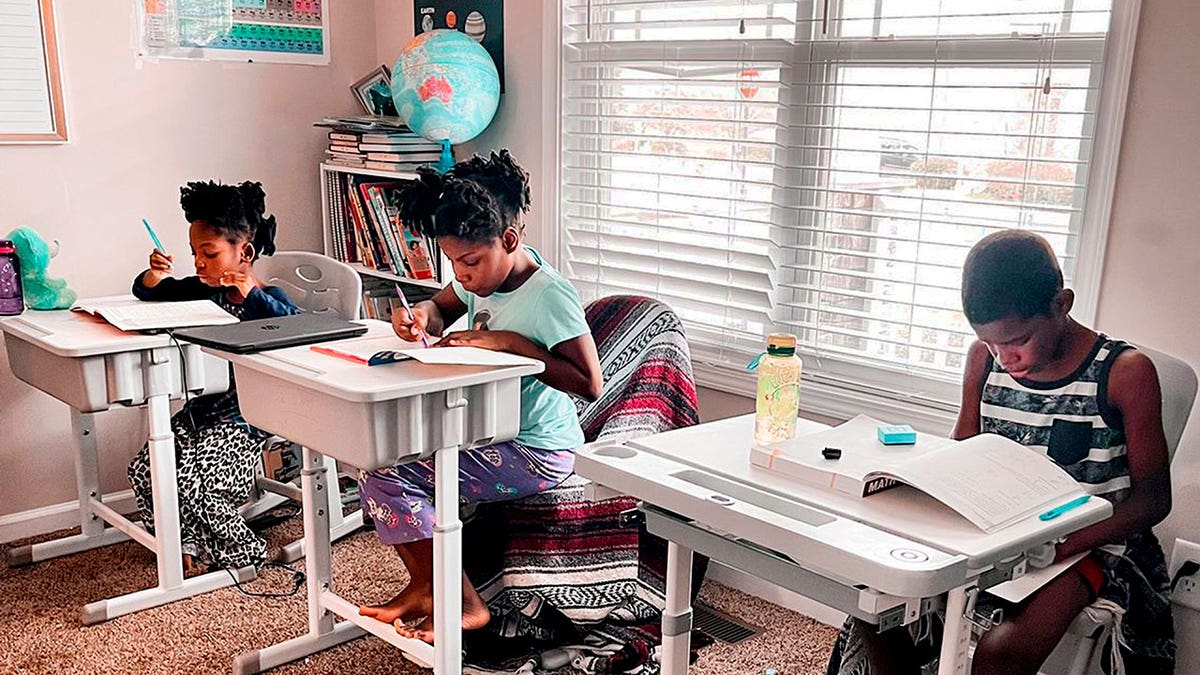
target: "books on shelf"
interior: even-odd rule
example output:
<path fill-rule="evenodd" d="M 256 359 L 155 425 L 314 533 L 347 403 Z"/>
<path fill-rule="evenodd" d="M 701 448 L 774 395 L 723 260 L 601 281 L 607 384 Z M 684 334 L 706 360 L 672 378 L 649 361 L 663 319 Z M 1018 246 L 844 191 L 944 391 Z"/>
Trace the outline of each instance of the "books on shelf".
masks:
<path fill-rule="evenodd" d="M 328 159 L 328 163 L 347 167 L 348 171 L 326 171 L 325 197 L 327 201 L 330 250 L 335 257 L 345 262 L 360 264 L 367 268 L 415 280 L 432 280 L 440 278 L 436 242 L 415 232 L 400 220 L 397 201 L 405 180 L 384 178 L 366 174 L 354 174 L 352 169 L 369 167 Z"/>
<path fill-rule="evenodd" d="M 751 450 L 750 463 L 787 476 L 862 498 L 899 485 L 909 485 L 937 499 L 986 532 L 993 532 L 1025 518 L 1035 517 L 1086 495 L 1080 485 L 1050 459 L 1005 437 L 986 433 L 959 442 L 919 433 L 915 445 L 884 446 L 875 434 L 880 421 L 861 415 L 838 426 L 767 447 L 756 446 Z M 833 447 L 842 450 L 840 459 L 824 459 L 822 450 Z"/>
<path fill-rule="evenodd" d="M 114 299 L 81 299 L 72 306 L 71 310 L 86 312 L 103 319 L 122 331 L 145 331 L 187 327 L 233 324 L 240 321 L 210 300 L 200 300 L 173 302 L 150 302 L 129 298 Z"/>

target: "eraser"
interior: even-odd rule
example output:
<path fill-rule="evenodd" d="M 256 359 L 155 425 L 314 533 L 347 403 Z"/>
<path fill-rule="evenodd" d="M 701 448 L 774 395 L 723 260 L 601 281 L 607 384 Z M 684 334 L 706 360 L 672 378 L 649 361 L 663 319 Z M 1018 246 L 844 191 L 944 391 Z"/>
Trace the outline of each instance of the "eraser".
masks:
<path fill-rule="evenodd" d="M 825 447 L 822 452 L 823 458 L 829 460 L 833 460 L 840 459 L 842 453 L 841 449 L 829 447 Z"/>
<path fill-rule="evenodd" d="M 880 442 L 886 445 L 904 445 L 916 443 L 916 431 L 909 425 L 881 425 L 877 427 L 878 438 Z"/>

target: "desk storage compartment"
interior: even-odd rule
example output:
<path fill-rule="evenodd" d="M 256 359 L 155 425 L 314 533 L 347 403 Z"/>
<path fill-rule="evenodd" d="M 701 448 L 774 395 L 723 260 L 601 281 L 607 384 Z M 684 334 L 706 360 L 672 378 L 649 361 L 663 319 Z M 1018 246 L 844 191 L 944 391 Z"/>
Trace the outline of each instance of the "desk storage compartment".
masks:
<path fill-rule="evenodd" d="M 150 350 L 83 357 L 58 356 L 10 333 L 5 339 L 11 369 L 18 378 L 85 413 L 107 410 L 112 405 L 140 405 L 146 402 L 146 375 L 150 362 Z M 180 351 L 174 346 L 161 348 L 171 362 L 171 398 L 182 398 L 185 375 L 190 396 L 223 392 L 229 387 L 229 371 L 227 362 L 205 354 L 195 345 L 181 343 L 187 371 L 180 367 Z"/>
<path fill-rule="evenodd" d="M 451 447 L 472 448 L 513 439 L 520 430 L 520 378 L 511 378 L 501 381 L 375 402 L 353 402 L 265 375 L 248 368 L 237 367 L 236 375 L 241 411 L 249 423 L 358 468 L 369 470 L 429 456 L 437 449 Z"/>

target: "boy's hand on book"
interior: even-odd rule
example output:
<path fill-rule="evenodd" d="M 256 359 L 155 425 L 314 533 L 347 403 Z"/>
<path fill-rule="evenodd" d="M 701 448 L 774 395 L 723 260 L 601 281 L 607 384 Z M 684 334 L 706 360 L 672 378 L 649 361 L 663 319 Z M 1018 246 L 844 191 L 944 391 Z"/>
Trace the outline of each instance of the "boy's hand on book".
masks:
<path fill-rule="evenodd" d="M 146 287 L 151 288 L 157 285 L 161 280 L 170 276 L 173 272 L 173 256 L 168 255 L 156 248 L 152 252 L 149 259 L 150 268 L 143 276 L 142 282 Z"/>
<path fill-rule="evenodd" d="M 419 304 L 411 308 L 411 319 L 409 312 L 398 306 L 392 313 L 392 322 L 393 328 L 398 337 L 410 342 L 420 342 L 422 335 L 427 335 L 427 328 L 429 320 L 429 314 L 425 308 Z"/>

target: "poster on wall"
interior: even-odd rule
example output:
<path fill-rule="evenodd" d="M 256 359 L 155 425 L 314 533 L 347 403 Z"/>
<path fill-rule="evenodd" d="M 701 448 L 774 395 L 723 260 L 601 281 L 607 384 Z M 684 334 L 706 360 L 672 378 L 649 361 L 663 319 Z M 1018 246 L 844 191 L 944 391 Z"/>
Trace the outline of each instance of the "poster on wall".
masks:
<path fill-rule="evenodd" d="M 191 0 L 138 0 L 141 35 L 140 55 L 167 58 L 325 65 L 330 61 L 329 26 L 326 0 L 229 0 L 229 4 Z"/>
<path fill-rule="evenodd" d="M 504 93 L 503 0 L 415 0 L 414 5 L 414 25 L 416 34 L 436 29 L 449 28 L 463 32 L 480 43 L 493 58 L 499 75 L 500 91 Z"/>

